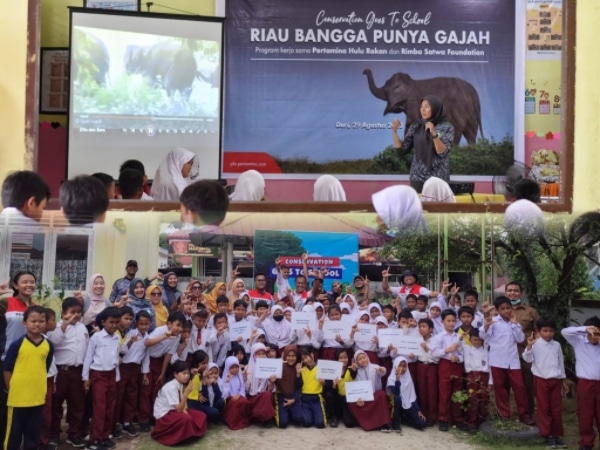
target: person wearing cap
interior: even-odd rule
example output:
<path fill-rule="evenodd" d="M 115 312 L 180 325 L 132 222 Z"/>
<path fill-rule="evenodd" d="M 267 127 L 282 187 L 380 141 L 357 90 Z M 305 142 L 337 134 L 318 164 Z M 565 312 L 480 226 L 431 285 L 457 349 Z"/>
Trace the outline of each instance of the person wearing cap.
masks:
<path fill-rule="evenodd" d="M 430 290 L 417 284 L 418 278 L 414 272 L 410 270 L 406 270 L 400 275 L 399 279 L 401 286 L 397 287 L 389 285 L 389 268 L 382 271 L 382 287 L 385 292 L 390 292 L 394 295 L 399 297 L 401 301 L 401 307 L 404 308 L 406 301 L 406 297 L 409 293 L 417 296 L 424 295 L 433 298 L 437 297 L 438 293 Z"/>
<path fill-rule="evenodd" d="M 375 292 L 369 290 L 369 280 L 364 278 L 360 275 L 356 275 L 353 280 L 353 284 L 355 291 L 354 295 L 358 304 L 364 307 L 373 301 L 376 301 L 377 299 Z"/>
<path fill-rule="evenodd" d="M 113 284 L 109 299 L 111 303 L 114 303 L 122 298 L 122 297 L 127 295 L 130 283 L 138 272 L 138 262 L 134 259 L 127 261 L 126 268 L 126 273 L 125 277 L 117 279 Z M 156 279 L 162 279 L 162 273 L 158 273 L 150 278 L 146 278 L 143 280 L 146 287 L 147 287 Z"/>

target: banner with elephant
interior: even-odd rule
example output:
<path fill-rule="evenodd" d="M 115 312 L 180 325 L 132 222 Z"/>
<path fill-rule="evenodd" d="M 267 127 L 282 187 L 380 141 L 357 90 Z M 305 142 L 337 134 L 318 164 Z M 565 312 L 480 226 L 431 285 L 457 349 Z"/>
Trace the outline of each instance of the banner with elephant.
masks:
<path fill-rule="evenodd" d="M 420 120 L 419 105 L 425 95 L 435 95 L 442 99 L 447 118 L 454 125 L 455 137 L 450 162 L 452 175 L 489 176 L 503 173 L 522 151 L 523 133 L 514 124 L 523 123 L 522 86 L 515 90 L 524 68 L 516 59 L 517 44 L 525 48 L 516 26 L 520 14 L 524 26 L 525 10 L 511 0 L 431 0 L 420 2 L 409 0 L 340 1 L 336 0 L 228 0 L 226 4 L 226 78 L 223 174 L 233 174 L 252 169 L 286 178 L 321 173 L 330 173 L 353 179 L 386 178 L 402 179 L 397 174 L 407 174 L 410 160 L 399 159 L 392 146 L 391 124 L 396 117 L 402 122 L 402 134 L 414 120 Z"/>

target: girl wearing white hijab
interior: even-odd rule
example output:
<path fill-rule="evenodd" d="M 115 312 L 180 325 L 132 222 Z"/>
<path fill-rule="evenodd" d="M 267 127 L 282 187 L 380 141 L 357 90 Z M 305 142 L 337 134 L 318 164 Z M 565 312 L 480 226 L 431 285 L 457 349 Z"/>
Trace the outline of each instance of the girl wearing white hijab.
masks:
<path fill-rule="evenodd" d="M 350 294 L 346 294 L 343 298 L 342 303 L 346 303 L 349 306 L 350 310 L 350 316 L 354 318 L 353 319 L 357 320 L 358 319 L 357 314 L 358 316 L 359 310 L 358 303 L 354 295 Z"/>
<path fill-rule="evenodd" d="M 316 181 L 314 185 L 314 190 L 313 197 L 314 201 L 331 202 L 346 202 L 346 195 L 343 186 L 339 180 L 331 175 L 321 175 Z"/>
<path fill-rule="evenodd" d="M 220 383 L 223 397 L 226 401 L 223 416 L 223 420 L 231 430 L 237 430 L 249 427 L 248 406 L 248 401 L 246 397 L 244 374 L 240 366 L 239 359 L 235 356 L 230 356 L 226 359 Z"/>
<path fill-rule="evenodd" d="M 401 421 L 403 420 L 410 426 L 420 430 L 424 429 L 427 425 L 426 419 L 419 407 L 413 381 L 408 366 L 407 360 L 403 356 L 399 356 L 394 359 L 393 367 L 387 382 L 388 390 L 393 397 L 393 406 L 392 429 L 397 432 L 401 432 Z"/>
<path fill-rule="evenodd" d="M 292 330 L 291 341 L 293 343 L 297 346 L 299 352 L 304 352 L 313 353 L 321 347 L 320 336 L 320 332 L 317 330 L 312 330 L 308 328 L 303 330 Z M 315 319 L 316 317 L 315 309 L 313 305 L 306 305 L 302 308 L 302 312 L 307 313 L 315 313 Z"/>
<path fill-rule="evenodd" d="M 415 190 L 409 186 L 405 185 L 394 185 L 377 192 L 372 195 L 372 202 L 377 214 L 377 220 L 380 226 L 390 233 L 395 233 L 408 229 L 413 230 L 426 231 L 426 225 L 421 202 Z"/>
<path fill-rule="evenodd" d="M 369 431 L 377 429 L 384 432 L 390 432 L 390 417 L 388 401 L 388 397 L 386 393 L 382 388 L 382 383 L 381 379 L 386 373 L 386 369 L 383 367 L 370 362 L 367 354 L 364 351 L 360 350 L 355 353 L 354 361 L 357 366 L 357 373 L 355 381 L 368 381 L 371 383 L 374 395 L 374 401 L 365 401 L 361 399 L 357 402 L 348 404 L 350 412 L 357 422 L 365 431 Z"/>
<path fill-rule="evenodd" d="M 252 344 L 249 361 L 246 372 L 246 381 L 245 385 L 249 400 L 248 409 L 249 419 L 263 423 L 265 427 L 270 427 L 274 425 L 274 418 L 276 413 L 274 408 L 273 393 L 277 378 L 273 374 L 269 379 L 255 377 L 257 359 L 267 357 L 267 349 L 265 345 L 260 343 Z"/>
<path fill-rule="evenodd" d="M 198 164 L 196 154 L 184 148 L 174 148 L 165 158 L 157 170 L 151 188 L 151 193 L 154 200 L 161 201 L 178 201 L 181 193 L 198 175 Z"/>
<path fill-rule="evenodd" d="M 249 170 L 242 173 L 237 180 L 234 191 L 230 198 L 231 201 L 258 202 L 263 200 L 265 195 L 265 182 L 262 174 L 255 170 Z"/>
<path fill-rule="evenodd" d="M 440 178 L 435 177 L 431 177 L 424 183 L 420 201 L 425 202 L 456 203 L 455 197 L 448 183 Z"/>
<path fill-rule="evenodd" d="M 105 296 L 105 281 L 103 275 L 99 274 L 94 274 L 87 280 L 86 292 L 83 296 L 83 315 L 81 320 L 83 324 L 87 326 L 91 324 L 95 321 L 96 317 L 101 311 L 110 306 L 110 301 Z"/>
<path fill-rule="evenodd" d="M 266 336 L 267 342 L 276 345 L 281 350 L 287 345 L 291 343 L 291 324 L 284 317 L 284 312 L 282 306 L 275 305 L 271 310 L 271 317 L 269 318 L 262 317 L 256 320 L 255 326 L 264 330 Z"/>

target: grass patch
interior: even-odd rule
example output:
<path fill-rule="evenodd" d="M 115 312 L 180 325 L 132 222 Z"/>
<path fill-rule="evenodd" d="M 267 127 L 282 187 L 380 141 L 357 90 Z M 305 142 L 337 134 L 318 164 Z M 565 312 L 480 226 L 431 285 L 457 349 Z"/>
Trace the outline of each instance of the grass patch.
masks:
<path fill-rule="evenodd" d="M 491 437 L 478 433 L 467 438 L 468 442 L 484 449 L 505 450 L 522 449 L 539 450 L 546 449 L 542 438 L 524 443 L 520 443 L 496 437 Z M 579 439 L 578 424 L 576 413 L 576 401 L 572 399 L 565 399 L 563 402 L 563 421 L 565 434 L 564 439 L 565 443 L 571 448 L 577 448 Z"/>

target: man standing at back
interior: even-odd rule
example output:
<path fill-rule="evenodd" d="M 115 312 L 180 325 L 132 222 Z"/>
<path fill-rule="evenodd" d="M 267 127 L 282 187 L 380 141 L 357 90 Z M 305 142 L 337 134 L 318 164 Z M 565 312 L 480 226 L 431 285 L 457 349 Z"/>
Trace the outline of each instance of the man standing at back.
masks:
<path fill-rule="evenodd" d="M 517 321 L 521 326 L 526 338 L 522 343 L 518 344 L 518 350 L 524 382 L 528 394 L 529 410 L 533 416 L 534 408 L 534 392 L 533 375 L 531 369 L 531 364 L 523 360 L 522 356 L 527 344 L 527 340 L 535 331 L 535 325 L 539 317 L 537 311 L 533 308 L 524 304 L 521 299 L 522 295 L 522 289 L 519 283 L 511 281 L 505 287 L 505 295 L 510 301 Z"/>

